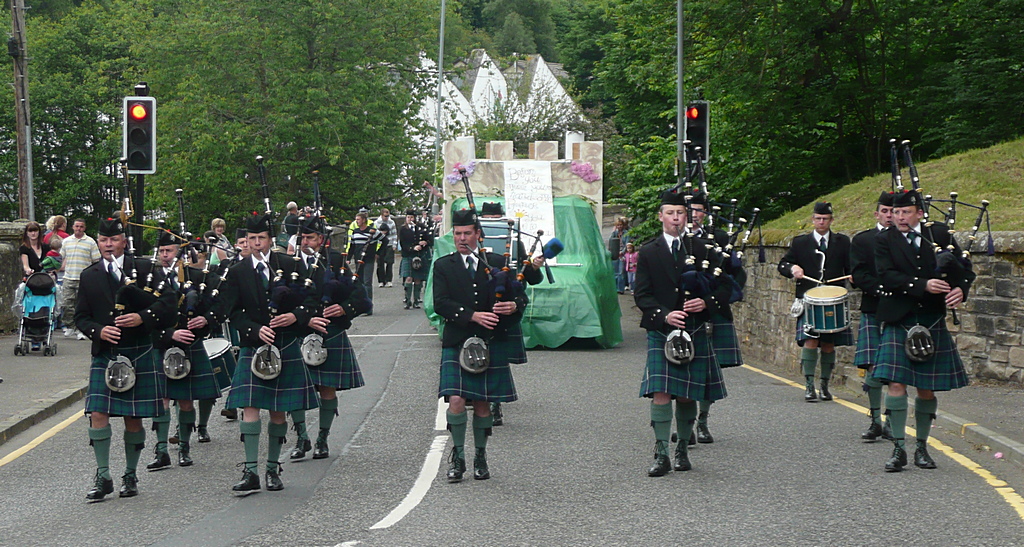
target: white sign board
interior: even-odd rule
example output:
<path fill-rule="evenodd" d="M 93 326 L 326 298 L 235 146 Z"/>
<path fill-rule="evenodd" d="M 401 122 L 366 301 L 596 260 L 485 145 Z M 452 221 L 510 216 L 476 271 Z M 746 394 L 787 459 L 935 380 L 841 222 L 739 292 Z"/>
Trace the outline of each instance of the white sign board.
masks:
<path fill-rule="evenodd" d="M 527 234 L 536 234 L 539 229 L 544 231 L 543 241 L 546 241 L 555 236 L 555 226 L 553 208 L 551 165 L 549 161 L 516 160 L 503 162 L 506 206 L 506 217 L 515 218 L 518 212 L 523 212 L 520 224 L 521 230 Z"/>

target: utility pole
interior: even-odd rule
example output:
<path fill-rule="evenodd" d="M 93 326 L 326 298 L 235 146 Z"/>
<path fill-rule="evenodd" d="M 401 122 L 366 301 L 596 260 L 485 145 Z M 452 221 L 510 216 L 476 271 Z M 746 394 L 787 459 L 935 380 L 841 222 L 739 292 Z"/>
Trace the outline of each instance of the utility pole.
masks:
<path fill-rule="evenodd" d="M 437 64 L 437 104 L 436 129 L 434 159 L 434 168 L 436 173 L 440 155 L 443 89 L 444 80 L 443 73 L 445 30 L 446 0 L 441 0 L 440 26 L 439 35 L 439 50 Z M 443 180 L 444 172 L 434 179 L 437 185 L 443 189 Z M 438 204 L 433 200 L 431 215 L 437 214 L 438 210 Z"/>
<path fill-rule="evenodd" d="M 677 111 L 676 125 L 677 133 L 677 145 L 676 170 L 677 184 L 682 185 L 687 167 L 684 143 L 686 126 L 683 75 L 684 77 L 683 54 L 683 0 L 677 0 L 677 37 L 676 41 L 677 53 L 677 82 L 676 89 Z"/>
<path fill-rule="evenodd" d="M 27 41 L 25 29 L 25 11 L 24 0 L 11 0 L 13 34 L 8 41 L 8 51 L 14 62 L 14 84 L 16 103 L 17 148 L 19 193 L 19 217 L 35 221 L 33 185 L 31 126 L 27 72 Z"/>

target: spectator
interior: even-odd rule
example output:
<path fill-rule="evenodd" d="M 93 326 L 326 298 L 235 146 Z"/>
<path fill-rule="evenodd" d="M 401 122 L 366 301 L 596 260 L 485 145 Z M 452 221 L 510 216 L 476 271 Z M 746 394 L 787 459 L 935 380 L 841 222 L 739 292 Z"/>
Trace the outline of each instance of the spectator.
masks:
<path fill-rule="evenodd" d="M 210 266 L 214 266 L 229 258 L 228 250 L 233 248 L 232 244 L 224 234 L 226 230 L 226 222 L 220 218 L 216 218 L 211 221 L 211 231 L 213 231 L 216 237 L 215 247 L 211 249 L 209 262 Z"/>
<path fill-rule="evenodd" d="M 53 238 L 49 244 L 50 249 L 41 263 L 42 271 L 49 273 L 55 278 L 58 284 L 62 284 L 64 273 L 62 267 L 62 258 L 60 252 L 62 245 L 62 239 L 58 238 Z"/>
<path fill-rule="evenodd" d="M 50 244 L 54 237 L 61 239 L 67 238 L 70 235 L 65 231 L 67 227 L 67 221 L 65 217 L 61 215 L 56 215 L 49 218 L 46 223 L 47 231 L 43 238 L 43 243 Z"/>
<path fill-rule="evenodd" d="M 21 245 L 19 249 L 24 275 L 27 276 L 35 272 L 42 272 L 41 262 L 50 249 L 49 245 L 42 242 L 41 226 L 36 222 L 30 221 L 26 225 L 23 231 Z"/>
<path fill-rule="evenodd" d="M 85 233 L 86 225 L 84 219 L 75 219 L 72 225 L 72 235 L 62 241 L 61 254 L 64 272 L 63 291 L 64 300 L 62 321 L 64 326 L 64 335 L 68 337 L 75 336 L 80 340 L 85 340 L 86 336 L 77 330 L 74 320 L 80 277 L 83 270 L 94 262 L 100 259 L 101 255 L 96 241 Z"/>
<path fill-rule="evenodd" d="M 289 237 L 294 236 L 298 233 L 299 218 L 298 205 L 293 201 L 286 204 L 286 215 L 282 223 L 282 232 L 286 233 Z"/>
<path fill-rule="evenodd" d="M 357 276 L 364 285 L 367 297 L 372 302 L 373 276 L 377 242 L 370 239 L 375 235 L 376 231 L 369 223 L 367 213 L 360 212 L 356 215 L 355 228 L 351 233 L 349 241 L 349 256 L 355 266 Z M 372 315 L 372 309 L 364 315 Z"/>
<path fill-rule="evenodd" d="M 395 259 L 395 250 L 398 246 L 398 230 L 394 221 L 390 216 L 390 212 L 388 208 L 383 208 L 378 219 L 375 220 L 374 225 L 377 229 L 386 229 L 388 236 L 382 243 L 377 253 L 378 258 L 377 271 L 377 278 L 380 287 L 392 287 L 393 273 L 393 267 Z"/>
<path fill-rule="evenodd" d="M 609 239 L 608 246 L 612 261 L 612 267 L 615 278 L 616 289 L 619 294 L 624 294 L 625 284 L 625 280 L 621 263 L 622 251 L 622 239 L 626 229 L 624 217 L 618 217 L 615 222 L 613 230 Z"/>
<path fill-rule="evenodd" d="M 635 275 L 637 267 L 638 255 L 639 253 L 636 251 L 633 243 L 628 243 L 626 246 L 626 250 L 623 256 L 623 265 L 626 272 L 628 287 L 631 293 L 635 290 Z"/>

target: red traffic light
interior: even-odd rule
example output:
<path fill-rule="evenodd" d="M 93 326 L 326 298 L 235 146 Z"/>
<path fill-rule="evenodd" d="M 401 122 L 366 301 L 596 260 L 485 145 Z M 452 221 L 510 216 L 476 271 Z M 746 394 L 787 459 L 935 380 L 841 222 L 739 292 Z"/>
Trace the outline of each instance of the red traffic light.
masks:
<path fill-rule="evenodd" d="M 692 106 L 686 109 L 686 117 L 689 119 L 695 120 L 700 117 L 700 113 L 697 107 Z"/>
<path fill-rule="evenodd" d="M 131 117 L 135 120 L 144 120 L 148 115 L 148 110 L 144 104 L 135 104 L 130 107 L 129 113 Z"/>

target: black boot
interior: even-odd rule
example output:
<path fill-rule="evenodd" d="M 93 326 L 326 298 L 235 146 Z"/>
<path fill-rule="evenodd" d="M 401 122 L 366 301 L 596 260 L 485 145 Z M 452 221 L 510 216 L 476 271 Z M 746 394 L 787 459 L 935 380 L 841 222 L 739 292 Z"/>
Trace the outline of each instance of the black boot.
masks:
<path fill-rule="evenodd" d="M 707 419 L 707 414 L 701 414 L 698 419 L 696 426 L 696 439 L 698 443 L 705 444 L 709 444 L 714 442 L 713 436 L 711 435 L 706 421 Z"/>
<path fill-rule="evenodd" d="M 833 396 L 831 394 L 829 390 L 829 379 L 822 379 L 820 385 L 821 389 L 820 394 L 821 392 L 820 399 L 823 401 L 829 401 L 833 400 Z"/>
<path fill-rule="evenodd" d="M 464 457 L 459 455 L 457 451 L 453 446 L 449 460 L 449 467 L 447 473 L 447 478 L 450 483 L 460 482 L 466 469 L 466 466 Z"/>
<path fill-rule="evenodd" d="M 503 425 L 503 416 L 500 402 L 490 403 L 490 411 L 493 418 L 493 426 L 499 426 Z"/>
<path fill-rule="evenodd" d="M 928 453 L 926 442 L 918 440 L 916 444 L 916 448 L 914 456 L 914 463 L 918 468 L 925 469 L 934 469 L 937 467 L 935 462 Z"/>
<path fill-rule="evenodd" d="M 161 451 L 158 449 L 155 453 L 154 461 L 147 465 L 147 470 L 151 472 L 167 468 L 171 466 L 171 460 L 168 453 L 165 451 Z"/>
<path fill-rule="evenodd" d="M 893 441 L 893 436 L 892 431 L 888 419 L 883 424 L 881 437 L 886 440 Z"/>
<path fill-rule="evenodd" d="M 673 468 L 677 471 L 687 471 L 693 468 L 688 458 L 688 453 L 682 443 L 678 443 L 675 452 L 675 460 Z"/>
<path fill-rule="evenodd" d="M 280 463 L 277 463 L 277 467 L 273 470 L 269 469 L 269 464 L 275 462 L 268 462 L 268 468 L 265 475 L 267 488 L 268 491 L 281 491 L 284 487 L 280 477 L 281 468 Z"/>
<path fill-rule="evenodd" d="M 182 441 L 179 445 L 178 463 L 179 467 L 187 467 L 193 465 L 193 461 L 190 455 L 190 444 Z"/>
<path fill-rule="evenodd" d="M 818 396 L 813 385 L 813 381 L 806 384 L 806 388 L 804 397 L 806 402 L 817 402 Z"/>
<path fill-rule="evenodd" d="M 298 438 L 294 447 L 290 455 L 290 459 L 293 460 L 304 458 L 308 451 L 312 450 L 312 445 L 309 439 Z"/>
<path fill-rule="evenodd" d="M 868 429 L 863 433 L 861 435 L 861 439 L 869 441 L 874 441 L 883 436 L 883 429 L 881 425 L 877 422 L 872 419 Z"/>
<path fill-rule="evenodd" d="M 237 409 L 222 409 L 221 414 L 225 418 L 230 421 L 237 420 L 238 416 L 237 415 Z"/>
<path fill-rule="evenodd" d="M 208 443 L 212 441 L 210 437 L 206 426 L 199 426 L 197 429 L 197 439 L 199 443 Z"/>
<path fill-rule="evenodd" d="M 907 465 L 907 455 L 903 447 L 895 445 L 892 455 L 885 463 L 885 472 L 898 472 L 902 471 L 903 467 Z"/>
<path fill-rule="evenodd" d="M 112 479 L 102 477 L 101 472 L 97 470 L 93 487 L 87 492 L 86 498 L 89 500 L 101 500 L 108 494 L 113 493 L 113 483 Z"/>
<path fill-rule="evenodd" d="M 312 458 L 315 459 L 324 459 L 329 457 L 329 448 L 327 442 L 327 438 L 329 431 L 321 429 L 316 441 Z"/>
<path fill-rule="evenodd" d="M 246 493 L 259 490 L 261 489 L 260 479 L 257 474 L 251 471 L 247 468 L 243 468 L 242 480 L 232 487 L 232 491 L 239 493 Z M 255 462 L 248 462 L 238 465 L 243 466 L 249 463 L 255 464 Z"/>
<path fill-rule="evenodd" d="M 485 480 L 490 478 L 490 475 L 486 458 L 486 449 L 479 446 L 476 450 L 474 461 L 474 480 Z"/>
<path fill-rule="evenodd" d="M 661 477 L 668 473 L 671 467 L 667 453 L 667 445 L 662 441 L 658 441 L 656 444 L 656 448 L 654 456 L 655 462 L 652 467 L 648 470 L 648 476 L 653 477 Z"/>
<path fill-rule="evenodd" d="M 126 497 L 133 497 L 138 495 L 138 480 L 136 475 L 133 471 L 122 476 L 122 485 L 119 492 L 119 497 L 125 498 Z"/>
<path fill-rule="evenodd" d="M 695 431 L 691 429 L 691 434 L 687 442 L 689 447 L 690 446 L 694 446 L 697 444 L 697 440 L 696 436 Z"/>

